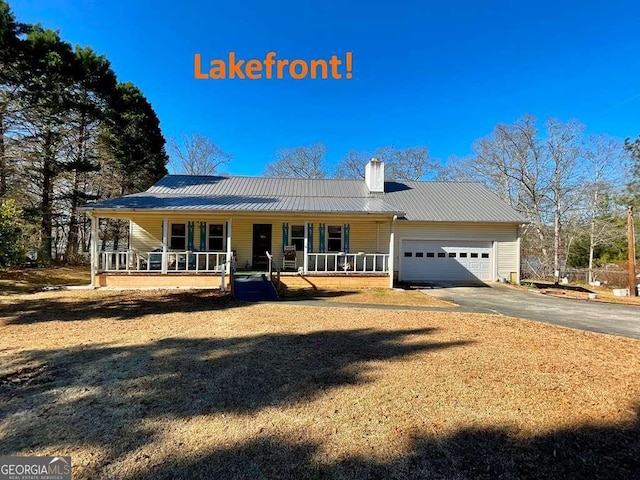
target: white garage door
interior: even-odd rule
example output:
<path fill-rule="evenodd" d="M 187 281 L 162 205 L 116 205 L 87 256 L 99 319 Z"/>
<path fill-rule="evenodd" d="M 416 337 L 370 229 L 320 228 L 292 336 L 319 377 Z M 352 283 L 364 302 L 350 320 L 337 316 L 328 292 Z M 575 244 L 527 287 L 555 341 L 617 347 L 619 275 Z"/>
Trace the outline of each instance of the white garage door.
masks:
<path fill-rule="evenodd" d="M 401 280 L 422 282 L 435 281 L 491 281 L 492 249 L 491 242 L 471 241 L 439 241 L 417 240 L 402 240 L 401 245 L 401 270 L 400 274 Z"/>

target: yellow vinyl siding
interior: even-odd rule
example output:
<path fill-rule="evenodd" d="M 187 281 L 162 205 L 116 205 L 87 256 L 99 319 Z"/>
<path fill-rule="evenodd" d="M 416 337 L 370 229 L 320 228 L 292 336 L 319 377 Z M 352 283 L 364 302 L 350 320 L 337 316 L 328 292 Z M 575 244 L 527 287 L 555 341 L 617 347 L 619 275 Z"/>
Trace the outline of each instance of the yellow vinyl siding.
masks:
<path fill-rule="evenodd" d="M 161 247 L 162 243 L 162 219 L 158 219 L 153 217 L 140 216 L 132 218 L 130 236 L 130 247 L 141 252 L 148 252 Z"/>
<path fill-rule="evenodd" d="M 498 276 L 510 279 L 511 272 L 519 272 L 518 257 L 518 249 L 517 240 L 506 242 L 498 242 L 497 246 Z"/>

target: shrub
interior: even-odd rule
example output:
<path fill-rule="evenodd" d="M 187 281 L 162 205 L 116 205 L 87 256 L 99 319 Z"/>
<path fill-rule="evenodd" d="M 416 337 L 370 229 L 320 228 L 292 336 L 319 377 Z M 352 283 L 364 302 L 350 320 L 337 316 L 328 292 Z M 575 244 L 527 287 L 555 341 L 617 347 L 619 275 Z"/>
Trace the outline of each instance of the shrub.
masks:
<path fill-rule="evenodd" d="M 0 201 L 0 267 L 12 266 L 21 263 L 24 258 L 23 227 L 22 210 L 16 205 L 14 200 L 9 200 Z"/>

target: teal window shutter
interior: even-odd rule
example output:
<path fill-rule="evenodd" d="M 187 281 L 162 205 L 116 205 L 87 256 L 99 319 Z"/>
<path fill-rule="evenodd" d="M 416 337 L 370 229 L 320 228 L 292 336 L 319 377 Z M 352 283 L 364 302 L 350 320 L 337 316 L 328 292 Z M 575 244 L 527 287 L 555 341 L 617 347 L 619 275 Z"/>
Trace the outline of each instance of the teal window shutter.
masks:
<path fill-rule="evenodd" d="M 288 239 L 289 227 L 288 223 L 283 223 L 282 230 L 283 228 L 283 250 L 284 252 L 284 247 L 288 245 Z"/>
<path fill-rule="evenodd" d="M 350 245 L 350 225 L 348 224 L 344 224 L 344 251 L 345 253 L 349 253 Z"/>
<path fill-rule="evenodd" d="M 207 249 L 207 241 L 206 222 L 200 222 L 200 251 L 206 251 Z"/>
<path fill-rule="evenodd" d="M 309 222 L 308 227 L 308 235 L 307 244 L 308 252 L 313 252 L 313 224 Z"/>
<path fill-rule="evenodd" d="M 321 223 L 320 225 L 319 223 L 319 252 L 321 253 L 325 253 L 325 224 Z"/>
<path fill-rule="evenodd" d="M 187 231 L 187 250 L 192 251 L 194 248 L 194 222 L 188 222 Z"/>

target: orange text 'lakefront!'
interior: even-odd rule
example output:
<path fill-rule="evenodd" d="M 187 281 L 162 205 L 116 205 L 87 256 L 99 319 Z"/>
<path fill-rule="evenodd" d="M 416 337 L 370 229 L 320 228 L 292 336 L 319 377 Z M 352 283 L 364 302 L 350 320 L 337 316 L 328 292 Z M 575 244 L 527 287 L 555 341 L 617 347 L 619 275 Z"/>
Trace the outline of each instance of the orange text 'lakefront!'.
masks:
<path fill-rule="evenodd" d="M 352 52 L 345 52 L 344 60 L 337 55 L 333 55 L 328 59 L 315 59 L 311 60 L 295 59 L 276 59 L 276 52 L 267 52 L 263 59 L 237 59 L 235 52 L 229 52 L 227 59 L 214 59 L 209 61 L 207 65 L 203 65 L 201 54 L 194 54 L 194 78 L 199 79 L 211 79 L 215 80 L 234 79 L 248 79 L 252 80 L 267 79 L 280 79 L 289 78 L 299 80 L 307 78 L 316 79 L 352 79 Z"/>

